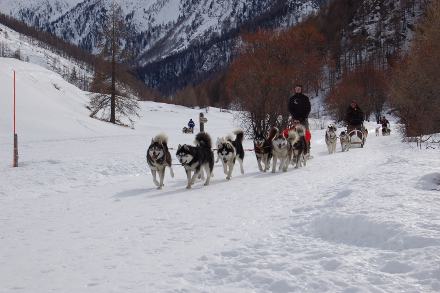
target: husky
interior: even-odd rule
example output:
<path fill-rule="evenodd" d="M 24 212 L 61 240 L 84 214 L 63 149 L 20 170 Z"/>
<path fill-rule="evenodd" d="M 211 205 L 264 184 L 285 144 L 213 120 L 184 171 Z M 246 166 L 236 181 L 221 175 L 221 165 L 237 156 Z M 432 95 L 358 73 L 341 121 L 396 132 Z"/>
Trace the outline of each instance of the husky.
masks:
<path fill-rule="evenodd" d="M 274 126 L 270 131 L 267 137 L 264 135 L 262 131 L 255 131 L 254 142 L 254 147 L 255 153 L 257 160 L 258 166 L 260 171 L 265 172 L 270 169 L 270 162 L 272 158 L 272 141 L 276 135 L 278 130 Z M 262 164 L 264 164 L 264 168 L 263 170 Z"/>
<path fill-rule="evenodd" d="M 276 135 L 272 141 L 272 154 L 273 158 L 272 167 L 272 173 L 276 173 L 276 168 L 277 160 L 280 160 L 279 170 L 286 172 L 292 156 L 292 145 L 287 138 L 283 134 L 278 131 Z"/>
<path fill-rule="evenodd" d="M 306 166 L 306 156 L 308 153 L 308 148 L 306 140 L 305 135 L 306 130 L 304 126 L 300 125 L 297 125 L 294 130 L 289 132 L 289 136 L 292 141 L 292 164 L 295 164 L 295 168 L 300 168 L 298 167 Z"/>
<path fill-rule="evenodd" d="M 327 128 L 325 135 L 325 140 L 328 150 L 329 154 L 332 154 L 336 152 L 337 136 L 336 132 L 337 130 L 336 126 L 334 124 L 330 124 Z"/>
<path fill-rule="evenodd" d="M 193 128 L 191 128 L 184 126 L 182 129 L 182 133 L 188 134 L 192 134 L 193 132 Z"/>
<path fill-rule="evenodd" d="M 226 179 L 230 181 L 236 159 L 239 162 L 241 174 L 244 174 L 243 163 L 244 155 L 244 151 L 242 143 L 244 136 L 244 132 L 241 130 L 234 131 L 235 139 L 231 136 L 227 136 L 226 138 L 217 138 L 217 153 L 218 157 L 217 161 L 221 159 L 225 175 L 227 175 Z"/>
<path fill-rule="evenodd" d="M 191 188 L 197 178 L 202 175 L 203 169 L 205 170 L 207 176 L 206 180 L 204 184 L 205 186 L 209 185 L 213 170 L 214 162 L 214 155 L 211 149 L 212 145 L 210 136 L 206 132 L 201 132 L 196 135 L 195 142 L 195 146 L 187 145 L 179 145 L 177 150 L 176 155 L 179 161 L 185 169 L 187 176 L 187 184 L 186 188 L 189 189 Z M 191 176 L 191 172 L 195 173 Z"/>
<path fill-rule="evenodd" d="M 164 180 L 166 166 L 170 168 L 171 177 L 174 177 L 174 173 L 172 167 L 172 159 L 167 145 L 168 139 L 165 134 L 160 134 L 153 138 L 147 152 L 147 162 L 149 166 L 152 173 L 153 179 L 154 184 L 159 188 L 157 189 L 162 189 Z M 157 180 L 156 175 L 157 171 L 159 174 L 159 183 Z"/>
<path fill-rule="evenodd" d="M 380 126 L 379 126 L 375 128 L 375 135 L 378 136 L 379 136 L 380 132 Z"/>
<path fill-rule="evenodd" d="M 350 138 L 346 131 L 342 131 L 340 134 L 340 141 L 342 152 L 348 151 L 350 147 Z"/>
<path fill-rule="evenodd" d="M 382 127 L 382 136 L 389 136 L 391 132 L 390 128 L 386 127 Z"/>

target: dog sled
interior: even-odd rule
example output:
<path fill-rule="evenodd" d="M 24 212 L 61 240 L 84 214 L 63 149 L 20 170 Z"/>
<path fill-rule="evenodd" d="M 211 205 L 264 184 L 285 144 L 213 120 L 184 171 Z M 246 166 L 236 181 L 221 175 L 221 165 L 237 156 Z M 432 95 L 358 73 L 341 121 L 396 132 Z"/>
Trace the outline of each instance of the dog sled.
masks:
<path fill-rule="evenodd" d="M 364 147 L 366 140 L 366 138 L 365 129 L 363 125 L 359 127 L 349 127 L 347 131 L 349 138 L 349 146 L 350 148 L 353 146 L 359 146 L 362 148 Z"/>
<path fill-rule="evenodd" d="M 183 126 L 182 132 L 186 134 L 193 134 L 193 128 L 190 128 L 185 126 L 184 128 Z"/>

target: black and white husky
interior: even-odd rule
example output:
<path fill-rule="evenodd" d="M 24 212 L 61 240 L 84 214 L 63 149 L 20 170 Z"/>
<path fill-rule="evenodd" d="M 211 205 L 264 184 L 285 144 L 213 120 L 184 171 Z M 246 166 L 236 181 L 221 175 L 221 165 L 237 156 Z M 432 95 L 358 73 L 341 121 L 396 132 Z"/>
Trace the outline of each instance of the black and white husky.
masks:
<path fill-rule="evenodd" d="M 340 141 L 342 152 L 348 151 L 350 147 L 350 138 L 346 131 L 342 131 L 340 134 Z"/>
<path fill-rule="evenodd" d="M 214 155 L 212 151 L 212 144 L 210 136 L 206 132 L 201 132 L 196 135 L 195 142 L 196 146 L 186 145 L 179 145 L 176 155 L 179 161 L 185 169 L 187 176 L 187 189 L 190 189 L 200 174 L 201 176 L 204 168 L 207 176 L 204 186 L 209 185 L 212 174 L 214 163 Z M 193 176 L 191 172 L 194 172 Z"/>
<path fill-rule="evenodd" d="M 300 168 L 298 167 L 306 166 L 306 156 L 308 153 L 308 148 L 305 136 L 306 130 L 304 126 L 300 125 L 297 125 L 294 130 L 289 131 L 289 137 L 292 142 L 291 141 L 292 153 L 292 164 L 295 164 L 295 168 Z"/>
<path fill-rule="evenodd" d="M 334 124 L 330 124 L 327 128 L 325 135 L 325 140 L 328 150 L 329 154 L 337 153 L 336 152 L 337 139 L 337 135 L 336 133 L 337 129 L 335 125 Z"/>
<path fill-rule="evenodd" d="M 164 186 L 163 181 L 164 183 L 165 170 L 168 166 L 170 169 L 171 176 L 174 177 L 174 173 L 172 167 L 172 162 L 171 155 L 167 146 L 168 140 L 167 136 L 164 134 L 160 134 L 153 138 L 147 152 L 147 162 L 149 166 L 152 173 L 154 184 L 160 189 Z M 157 171 L 159 174 L 159 183 L 157 180 L 156 175 Z"/>
<path fill-rule="evenodd" d="M 272 141 L 277 134 L 277 130 L 274 126 L 266 137 L 261 131 L 256 131 L 254 135 L 254 149 L 257 160 L 258 166 L 260 171 L 265 172 L 270 169 L 270 162 L 272 158 L 272 147 L 273 149 Z M 264 170 L 262 165 L 262 164 L 264 164 Z"/>
<path fill-rule="evenodd" d="M 223 168 L 225 175 L 227 175 L 226 179 L 230 181 L 236 159 L 240 165 L 241 174 L 244 174 L 243 164 L 244 154 L 243 144 L 244 132 L 241 130 L 234 131 L 235 139 L 231 136 L 227 136 L 226 138 L 217 138 L 217 151 L 218 159 L 222 161 Z"/>

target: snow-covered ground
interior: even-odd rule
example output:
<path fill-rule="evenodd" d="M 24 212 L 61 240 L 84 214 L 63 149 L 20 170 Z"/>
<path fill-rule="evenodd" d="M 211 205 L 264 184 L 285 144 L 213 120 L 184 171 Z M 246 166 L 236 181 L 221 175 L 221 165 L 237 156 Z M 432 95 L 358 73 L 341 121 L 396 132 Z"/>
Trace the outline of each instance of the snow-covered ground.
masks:
<path fill-rule="evenodd" d="M 113 126 L 88 118 L 85 106 L 87 94 L 68 84 L 57 75 L 38 66 L 11 59 L 0 59 L 0 292 L 278 292 L 440 292 L 440 150 L 419 150 L 402 143 L 394 130 L 391 137 L 374 137 L 374 124 L 369 125 L 370 132 L 365 149 L 353 149 L 346 153 L 327 154 L 321 130 L 313 130 L 313 158 L 305 168 L 275 174 L 258 172 L 253 152 L 245 153 L 245 176 L 237 168 L 231 181 L 226 181 L 219 165 L 215 165 L 215 176 L 207 188 L 199 181 L 192 190 L 185 190 L 185 177 L 182 167 L 174 166 L 176 177 L 172 180 L 167 172 L 164 191 L 156 191 L 145 161 L 145 151 L 152 137 L 162 131 L 168 134 L 171 147 L 192 142 L 194 136 L 181 134 L 181 129 L 190 118 L 196 119 L 198 111 L 182 107 L 146 102 L 142 104 L 142 118 L 137 122 L 135 130 Z M 11 69 L 17 69 L 18 131 L 20 146 L 20 168 L 10 168 L 12 159 L 11 104 Z M 213 138 L 225 135 L 235 128 L 233 116 L 213 108 L 206 115 L 209 121 L 206 128 Z M 246 147 L 252 148 L 252 142 L 246 141 Z"/>

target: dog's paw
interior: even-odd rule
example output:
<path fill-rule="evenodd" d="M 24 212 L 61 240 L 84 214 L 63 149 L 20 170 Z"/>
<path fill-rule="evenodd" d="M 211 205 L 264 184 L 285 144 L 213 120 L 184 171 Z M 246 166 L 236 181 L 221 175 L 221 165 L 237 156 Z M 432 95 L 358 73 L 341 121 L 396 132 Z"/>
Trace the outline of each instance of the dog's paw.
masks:
<path fill-rule="evenodd" d="M 204 182 L 204 186 L 208 186 L 210 184 L 206 182 L 205 184 Z"/>
<path fill-rule="evenodd" d="M 158 189 L 156 190 L 162 190 L 162 187 L 160 186 L 156 188 Z"/>
<path fill-rule="evenodd" d="M 227 176 L 226 179 L 227 180 L 231 180 L 231 177 Z"/>
<path fill-rule="evenodd" d="M 187 189 L 191 189 L 191 185 L 187 185 L 186 188 Z"/>

